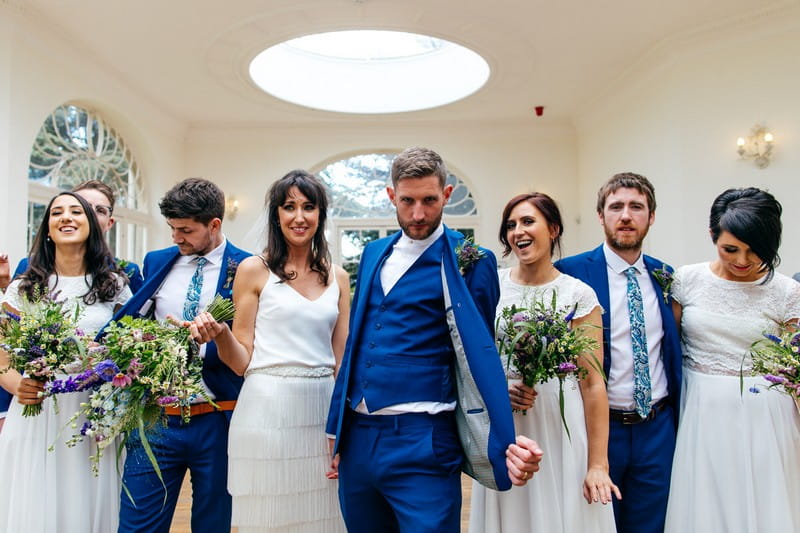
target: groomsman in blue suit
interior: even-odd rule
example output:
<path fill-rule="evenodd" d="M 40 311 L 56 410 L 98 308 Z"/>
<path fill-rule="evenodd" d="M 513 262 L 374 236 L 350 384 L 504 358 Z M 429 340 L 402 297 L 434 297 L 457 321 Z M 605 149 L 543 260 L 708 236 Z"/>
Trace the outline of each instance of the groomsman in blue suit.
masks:
<path fill-rule="evenodd" d="M 167 427 L 148 432 L 147 437 L 161 471 L 166 492 L 144 450 L 138 433 L 132 434 L 128 441 L 123 481 L 131 496 L 122 490 L 119 532 L 168 533 L 181 485 L 187 469 L 191 472 L 193 506 L 190 526 L 193 532 L 230 532 L 231 498 L 227 491 L 227 451 L 229 419 L 243 381 L 219 359 L 214 342 L 201 348 L 203 382 L 217 408 L 206 402 L 195 403 L 191 409 L 191 420 L 187 425 L 182 422 L 179 409 L 166 408 Z M 171 230 L 175 246 L 148 253 L 144 260 L 144 285 L 115 316 L 115 320 L 127 315 L 136 317 L 145 316 L 163 320 L 168 316 L 190 320 L 218 294 L 230 298 L 236 266 L 249 254 L 227 241 L 221 230 L 225 205 L 223 192 L 209 180 L 191 178 L 181 182 L 168 191 L 158 205 Z"/>
<path fill-rule="evenodd" d="M 594 289 L 604 310 L 603 326 L 604 367 L 608 380 L 607 384 L 610 409 L 609 459 L 611 479 L 621 490 L 624 499 L 613 501 L 617 530 L 621 533 L 663 532 L 675 442 L 681 378 L 681 352 L 679 335 L 671 309 L 671 299 L 666 286 L 662 286 L 654 272 L 672 272 L 671 267 L 642 253 L 642 243 L 655 219 L 656 200 L 653 186 L 646 177 L 632 173 L 622 173 L 614 176 L 598 191 L 597 212 L 606 237 L 605 243 L 593 250 L 558 261 L 555 266 L 562 272 L 582 280 Z"/>
<path fill-rule="evenodd" d="M 513 484 L 524 484 L 537 469 L 542 454 L 535 442 L 522 436 L 515 439 L 506 382 L 491 332 L 499 293 L 495 257 L 486 249 L 471 264 L 459 263 L 454 249 L 465 240 L 462 235 L 441 224 L 442 213 L 453 187 L 444 183 L 448 173 L 440 156 L 427 148 L 411 148 L 398 155 L 392 166 L 392 186 L 387 189 L 402 231 L 367 245 L 362 254 L 350 320 L 351 330 L 334 389 L 326 431 L 335 438 L 331 477 L 338 471 L 340 504 L 349 533 L 404 532 L 459 532 L 461 496 L 460 477 L 461 467 L 489 486 L 505 491 Z"/>

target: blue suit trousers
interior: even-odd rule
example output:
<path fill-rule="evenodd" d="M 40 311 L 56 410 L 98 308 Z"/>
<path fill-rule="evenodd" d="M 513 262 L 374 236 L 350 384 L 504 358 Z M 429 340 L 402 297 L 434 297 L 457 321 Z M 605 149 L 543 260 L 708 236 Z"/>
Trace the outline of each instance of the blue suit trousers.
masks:
<path fill-rule="evenodd" d="M 460 529 L 461 496 L 460 471 L 463 456 L 452 411 L 440 414 L 362 415 L 347 410 L 339 467 L 339 496 L 344 519 L 349 533 L 401 532 L 406 533 L 458 533 Z"/>
<path fill-rule="evenodd" d="M 162 484 L 145 452 L 138 432 L 134 432 L 128 440 L 123 482 L 131 494 L 133 502 L 123 488 L 121 496 L 119 532 L 168 533 L 183 480 L 187 469 L 191 472 L 192 496 L 191 529 L 193 533 L 229 533 L 231 526 L 231 498 L 227 490 L 227 470 L 228 416 L 223 411 L 194 416 L 188 424 L 182 423 L 180 416 L 167 416 L 168 424 L 147 432 L 147 438 L 160 468 L 164 483 Z"/>
<path fill-rule="evenodd" d="M 617 420 L 611 420 L 608 446 L 609 454 L 610 476 L 622 493 L 623 500 L 613 500 L 615 519 L 618 533 L 663 533 L 670 483 L 672 463 L 676 434 L 672 407 L 667 404 L 655 419 L 632 425 L 626 425 Z"/>

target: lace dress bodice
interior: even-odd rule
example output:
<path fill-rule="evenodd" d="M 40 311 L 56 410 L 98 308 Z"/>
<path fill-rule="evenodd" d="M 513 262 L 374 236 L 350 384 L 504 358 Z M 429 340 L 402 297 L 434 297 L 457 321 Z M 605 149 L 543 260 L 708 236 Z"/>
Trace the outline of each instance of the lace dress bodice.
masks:
<path fill-rule="evenodd" d="M 496 310 L 496 321 L 501 317 L 503 308 L 513 305 L 524 306 L 532 301 L 543 300 L 548 306 L 554 292 L 556 293 L 557 303 L 557 308 L 569 312 L 577 302 L 574 318 L 583 318 L 600 305 L 593 289 L 582 281 L 565 274 L 561 274 L 554 280 L 543 285 L 535 286 L 522 285 L 513 281 L 510 276 L 511 268 L 498 270 L 500 289 L 500 298 Z M 504 360 L 507 377 L 517 379 L 521 377 L 515 369 Z M 498 330 L 497 335 L 503 334 Z"/>
<path fill-rule="evenodd" d="M 682 305 L 682 317 L 681 322 L 684 363 L 692 370 L 706 374 L 729 375 L 739 375 L 741 368 L 747 375 L 753 366 L 749 353 L 752 343 L 762 338 L 764 332 L 776 333 L 782 324 L 800 317 L 800 284 L 779 273 L 775 273 L 773 279 L 762 285 L 762 279 L 752 282 L 737 282 L 723 279 L 712 273 L 709 262 L 681 267 L 676 271 L 671 295 Z"/>

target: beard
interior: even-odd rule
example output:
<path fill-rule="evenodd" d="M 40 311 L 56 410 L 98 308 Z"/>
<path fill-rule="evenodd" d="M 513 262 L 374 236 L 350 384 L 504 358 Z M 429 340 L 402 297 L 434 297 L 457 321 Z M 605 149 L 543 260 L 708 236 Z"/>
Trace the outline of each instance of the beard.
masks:
<path fill-rule="evenodd" d="M 413 227 L 416 223 L 406 220 L 402 220 L 398 213 L 398 223 L 404 234 L 413 240 L 423 240 L 430 236 L 440 225 L 442 218 L 442 211 L 434 219 L 422 221 L 427 226 L 422 230 L 418 230 Z"/>
<path fill-rule="evenodd" d="M 604 229 L 607 241 L 612 249 L 621 250 L 641 250 L 644 239 L 648 232 L 649 227 L 642 231 L 636 230 L 632 235 L 623 235 L 623 238 L 618 238 L 614 229 L 604 226 Z"/>

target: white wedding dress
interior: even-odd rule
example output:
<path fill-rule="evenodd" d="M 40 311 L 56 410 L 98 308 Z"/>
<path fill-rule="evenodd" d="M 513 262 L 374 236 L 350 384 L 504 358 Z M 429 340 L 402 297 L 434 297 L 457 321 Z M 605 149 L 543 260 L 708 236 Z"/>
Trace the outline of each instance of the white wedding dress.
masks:
<path fill-rule="evenodd" d="M 748 353 L 753 342 L 761 339 L 763 331 L 776 332 L 779 324 L 800 317 L 800 284 L 778 272 L 769 283 L 728 281 L 713 275 L 708 262 L 678 268 L 673 285 L 673 296 L 682 305 L 683 377 L 680 418 L 666 521 L 666 532 L 696 532 L 756 533 L 800 531 L 800 418 L 792 398 L 776 390 L 766 390 L 768 383 L 761 377 L 747 377 L 740 384 L 740 367 L 745 377 L 750 376 L 751 360 Z"/>
<path fill-rule="evenodd" d="M 254 352 L 230 423 L 228 488 L 233 500 L 233 524 L 240 532 L 343 533 L 345 529 L 337 498 L 338 482 L 325 478 L 330 462 L 325 425 L 334 383 L 333 372 L 335 361 L 331 343 L 333 329 L 338 316 L 339 288 L 331 273 L 331 282 L 322 295 L 312 302 L 271 273 L 260 294 L 255 327 Z"/>
<path fill-rule="evenodd" d="M 568 378 L 564 383 L 565 414 L 571 437 L 571 442 L 564 430 L 560 414 L 558 378 L 554 378 L 546 383 L 534 386 L 538 394 L 534 406 L 526 414 L 518 413 L 513 414 L 516 433 L 534 438 L 546 454 L 539 471 L 524 487 L 513 487 L 507 492 L 492 491 L 473 481 L 469 529 L 470 533 L 512 533 L 521 532 L 552 533 L 610 533 L 616 531 L 612 506 L 599 503 L 587 504 L 583 496 L 583 483 L 587 470 L 588 443 L 582 396 L 577 381 Z M 520 305 L 530 297 L 541 298 L 549 305 L 554 290 L 557 295 L 557 307 L 571 309 L 577 303 L 576 318 L 583 317 L 599 306 L 595 293 L 588 285 L 565 274 L 542 286 L 526 286 L 517 284 L 510 279 L 510 269 L 501 269 L 499 273 L 501 293 L 497 311 L 498 317 L 503 308 L 512 304 Z M 506 372 L 511 380 L 518 377 L 510 367 Z"/>
<path fill-rule="evenodd" d="M 51 398 L 44 399 L 42 413 L 31 417 L 22 417 L 23 406 L 13 398 L 0 437 L 0 531 L 11 533 L 109 533 L 117 530 L 121 482 L 117 469 L 115 447 L 109 445 L 100 461 L 98 477 L 93 476 L 90 457 L 97 449 L 89 438 L 70 448 L 65 443 L 75 430 L 67 425 L 70 418 L 89 397 L 90 391 L 58 395 L 57 407 Z M 115 305 L 124 303 L 132 294 L 127 284 L 112 302 L 100 302 L 90 305 L 83 304 L 82 297 L 88 290 L 85 278 L 59 276 L 55 290 L 60 291 L 58 299 L 68 301 L 64 308 L 74 310 L 76 301 L 83 310 L 78 323 L 89 339 L 112 318 Z M 16 309 L 20 309 L 19 281 L 14 281 L 8 288 L 3 301 Z M 51 279 L 51 289 L 56 280 L 54 275 Z M 78 419 L 77 428 L 85 421 Z"/>

